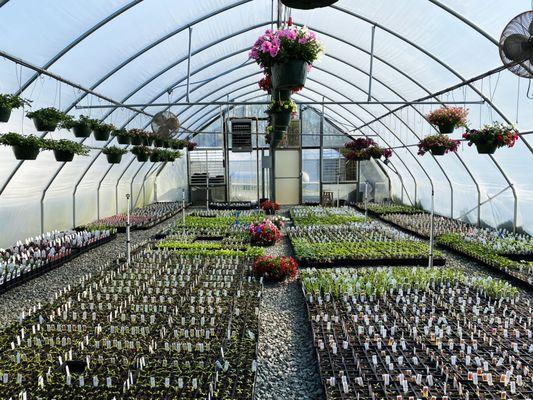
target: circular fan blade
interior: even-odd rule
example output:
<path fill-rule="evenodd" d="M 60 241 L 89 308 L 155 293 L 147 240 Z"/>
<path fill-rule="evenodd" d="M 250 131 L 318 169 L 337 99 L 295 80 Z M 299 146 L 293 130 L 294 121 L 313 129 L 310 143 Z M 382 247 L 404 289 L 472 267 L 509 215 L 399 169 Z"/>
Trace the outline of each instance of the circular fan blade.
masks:
<path fill-rule="evenodd" d="M 529 38 L 523 35 L 517 34 L 513 34 L 508 37 L 504 40 L 503 47 L 503 51 L 506 57 L 511 60 L 517 62 L 524 61 L 530 57 L 530 49 L 528 49 L 528 42 Z"/>

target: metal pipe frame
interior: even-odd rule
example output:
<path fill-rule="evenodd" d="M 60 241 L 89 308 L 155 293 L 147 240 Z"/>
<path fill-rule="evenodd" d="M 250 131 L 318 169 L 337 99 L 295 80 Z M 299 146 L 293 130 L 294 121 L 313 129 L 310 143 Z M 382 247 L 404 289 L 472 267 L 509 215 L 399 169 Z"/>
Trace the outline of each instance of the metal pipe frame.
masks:
<path fill-rule="evenodd" d="M 413 43 L 404 38 L 400 35 L 395 32 L 391 31 L 384 27 L 378 24 L 373 23 L 373 25 L 379 26 L 381 28 L 412 45 L 419 50 L 429 55 L 436 61 L 442 64 L 442 62 L 430 53 L 422 49 Z M 370 20 L 364 18 L 356 14 L 338 7 L 334 6 L 332 7 L 338 10 L 347 13 L 355 17 L 361 19 L 371 24 Z M 461 20 L 466 23 L 466 21 L 458 16 L 458 14 L 454 12 L 450 12 L 450 10 L 443 6 L 437 1 L 432 1 L 432 3 L 437 4 L 446 11 L 457 17 Z M 501 167 L 497 166 L 506 180 L 508 179 Z M 517 199 L 515 191 L 513 187 L 513 193 L 515 197 L 515 210 L 516 208 Z M 232 8 L 241 4 L 235 4 L 228 7 Z M 468 23 L 469 27 L 474 27 L 475 25 Z M 528 143 L 524 141 L 527 147 L 530 147 Z M 200 20 L 203 20 L 209 17 L 207 16 Z M 161 41 L 166 40 L 166 38 L 162 38 Z M 500 111 L 493 107 L 493 108 L 498 112 Z M 475 30 L 479 32 L 479 28 Z M 516 216 L 515 218 L 515 226 L 516 224 Z M 247 3 L 244 1 L 240 3 Z M 223 12 L 219 10 L 218 12 Z"/>

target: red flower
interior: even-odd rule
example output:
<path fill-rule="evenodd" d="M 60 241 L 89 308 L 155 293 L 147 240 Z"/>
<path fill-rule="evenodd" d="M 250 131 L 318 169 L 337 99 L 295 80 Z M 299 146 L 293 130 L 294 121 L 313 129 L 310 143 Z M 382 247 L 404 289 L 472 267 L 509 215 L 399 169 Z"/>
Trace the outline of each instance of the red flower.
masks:
<path fill-rule="evenodd" d="M 499 134 L 497 137 L 497 140 L 501 142 L 502 140 L 503 142 L 503 135 Z"/>

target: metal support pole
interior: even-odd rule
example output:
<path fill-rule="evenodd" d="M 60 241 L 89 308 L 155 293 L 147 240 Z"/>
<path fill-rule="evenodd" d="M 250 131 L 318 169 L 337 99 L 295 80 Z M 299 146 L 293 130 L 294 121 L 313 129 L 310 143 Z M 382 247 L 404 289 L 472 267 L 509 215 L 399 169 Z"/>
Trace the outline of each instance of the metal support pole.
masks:
<path fill-rule="evenodd" d="M 324 104 L 322 104 L 321 115 L 320 126 L 319 149 L 319 189 L 320 193 L 319 194 L 320 204 L 323 204 L 323 143 L 323 138 L 325 119 L 324 112 L 325 114 L 325 109 Z M 323 99 L 324 101 L 324 96 Z"/>
<path fill-rule="evenodd" d="M 259 178 L 260 174 L 259 157 L 259 122 L 257 118 L 256 119 L 256 170 L 256 176 L 257 196 L 257 203 L 259 207 L 260 201 L 260 183 Z"/>
<path fill-rule="evenodd" d="M 371 35 L 371 49 L 370 58 L 369 77 L 368 98 L 369 103 L 372 99 L 372 88 L 373 72 L 374 52 L 374 48 L 375 36 L 376 26 L 374 25 L 372 26 Z"/>
<path fill-rule="evenodd" d="M 337 179 L 337 207 L 340 207 L 340 158 L 338 158 L 338 162 Z"/>
<path fill-rule="evenodd" d="M 190 85 L 191 65 L 191 58 L 192 38 L 192 30 L 193 30 L 192 26 L 189 26 L 188 34 L 188 57 L 187 72 L 187 76 L 186 97 L 186 102 L 190 102 L 189 94 L 190 92 Z"/>
<path fill-rule="evenodd" d="M 127 264 L 129 265 L 131 261 L 131 248 L 130 227 L 130 202 L 129 200 L 131 196 L 129 193 L 125 195 L 127 200 L 128 205 L 127 210 L 126 233 L 126 248 Z"/>
<path fill-rule="evenodd" d="M 185 190 L 186 189 L 182 188 L 182 223 L 185 227 Z"/>
<path fill-rule="evenodd" d="M 365 191 L 364 198 L 365 216 L 365 222 L 367 221 L 368 215 L 368 183 L 369 182 L 365 181 Z"/>
<path fill-rule="evenodd" d="M 265 198 L 265 169 L 263 168 L 261 168 L 261 173 L 262 191 L 262 197 Z M 261 149 L 261 160 L 265 159 L 264 158 L 264 149 Z"/>
<path fill-rule="evenodd" d="M 429 254 L 429 260 L 428 267 L 433 267 L 433 261 L 434 239 L 434 190 L 432 186 L 431 195 L 431 207 L 430 228 L 430 233 Z"/>
<path fill-rule="evenodd" d="M 209 175 L 208 156 L 208 152 L 206 149 L 205 153 L 206 157 L 205 156 L 206 166 L 206 209 L 209 210 Z"/>

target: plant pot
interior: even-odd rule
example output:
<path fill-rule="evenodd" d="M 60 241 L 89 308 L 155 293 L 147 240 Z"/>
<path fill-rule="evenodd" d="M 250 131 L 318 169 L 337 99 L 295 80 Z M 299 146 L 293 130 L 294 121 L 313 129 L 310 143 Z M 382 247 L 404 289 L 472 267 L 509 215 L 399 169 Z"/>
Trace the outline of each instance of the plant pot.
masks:
<path fill-rule="evenodd" d="M 106 154 L 107 159 L 108 163 L 113 164 L 118 164 L 120 163 L 122 158 L 122 154 Z"/>
<path fill-rule="evenodd" d="M 273 100 L 278 100 L 285 101 L 290 99 L 291 97 L 291 90 L 289 89 L 272 89 L 271 95 Z"/>
<path fill-rule="evenodd" d="M 141 145 L 144 143 L 144 138 L 140 137 L 131 137 L 131 144 L 136 146 Z"/>
<path fill-rule="evenodd" d="M 285 63 L 273 65 L 271 69 L 272 73 L 272 85 L 274 89 L 286 89 L 290 90 L 299 88 L 305 85 L 308 67 L 308 63 L 302 60 L 291 60 Z"/>
<path fill-rule="evenodd" d="M 74 153 L 66 151 L 58 150 L 53 150 L 53 151 L 56 161 L 61 162 L 69 162 L 73 160 L 74 154 Z"/>
<path fill-rule="evenodd" d="M 33 120 L 36 130 L 40 132 L 50 132 L 54 131 L 57 127 L 57 123 L 53 124 L 49 123 L 47 123 L 38 118 L 33 118 Z"/>
<path fill-rule="evenodd" d="M 92 132 L 92 128 L 89 126 L 85 124 L 78 124 L 80 125 L 75 125 L 72 129 L 72 131 L 75 137 L 81 138 L 85 138 L 90 136 Z"/>
<path fill-rule="evenodd" d="M 10 118 L 12 109 L 8 107 L 0 107 L 0 122 L 8 122 Z"/>
<path fill-rule="evenodd" d="M 143 141 L 146 146 L 149 146 L 153 144 L 154 138 L 150 137 L 146 138 L 143 138 Z"/>
<path fill-rule="evenodd" d="M 274 129 L 274 130 L 272 133 L 271 142 L 270 144 L 273 149 L 276 148 L 283 139 L 285 134 L 285 132 L 284 130 L 280 130 Z"/>
<path fill-rule="evenodd" d="M 118 143 L 124 145 L 129 145 L 130 143 L 130 137 L 128 136 L 122 136 L 118 135 L 117 137 L 116 135 L 117 141 Z"/>
<path fill-rule="evenodd" d="M 331 5 L 337 2 L 339 0 L 280 0 L 284 5 L 291 8 L 300 9 L 312 9 L 322 7 L 326 7 Z"/>
<path fill-rule="evenodd" d="M 160 160 L 160 156 L 157 154 L 151 154 L 149 158 L 151 162 L 159 162 Z"/>
<path fill-rule="evenodd" d="M 371 158 L 376 159 L 380 159 L 381 157 L 381 155 L 379 154 L 371 154 Z"/>
<path fill-rule="evenodd" d="M 154 139 L 154 146 L 159 148 L 164 146 L 164 140 L 162 139 Z"/>
<path fill-rule="evenodd" d="M 276 112 L 271 114 L 272 118 L 272 125 L 275 129 L 280 130 L 286 130 L 290 122 L 291 118 L 291 112 L 289 111 L 284 111 L 280 112 Z"/>
<path fill-rule="evenodd" d="M 94 134 L 94 139 L 97 141 L 108 141 L 110 136 L 110 131 L 106 129 L 101 129 L 97 128 L 93 130 Z"/>
<path fill-rule="evenodd" d="M 439 131 L 441 134 L 450 134 L 454 132 L 455 128 L 455 124 L 453 123 L 447 123 L 443 124 L 440 124 L 438 125 Z"/>
<path fill-rule="evenodd" d="M 268 209 L 264 210 L 266 215 L 275 215 L 275 210 L 273 209 Z"/>
<path fill-rule="evenodd" d="M 40 150 L 39 148 L 14 145 L 16 146 L 12 146 L 13 151 L 15 156 L 17 160 L 35 160 L 39 154 Z"/>
<path fill-rule="evenodd" d="M 173 144 L 175 145 L 170 146 L 173 148 L 171 149 L 177 150 L 181 150 L 185 147 L 184 146 L 183 144 L 177 145 Z"/>
<path fill-rule="evenodd" d="M 148 161 L 149 157 L 149 155 L 147 154 L 140 154 L 136 156 L 138 161 L 140 162 L 144 162 Z"/>
<path fill-rule="evenodd" d="M 441 156 L 445 154 L 447 149 L 445 146 L 436 146 L 430 149 L 432 155 L 437 156 Z"/>
<path fill-rule="evenodd" d="M 482 143 L 475 143 L 477 150 L 478 154 L 494 154 L 497 148 L 497 144 L 493 143 L 484 142 Z"/>

